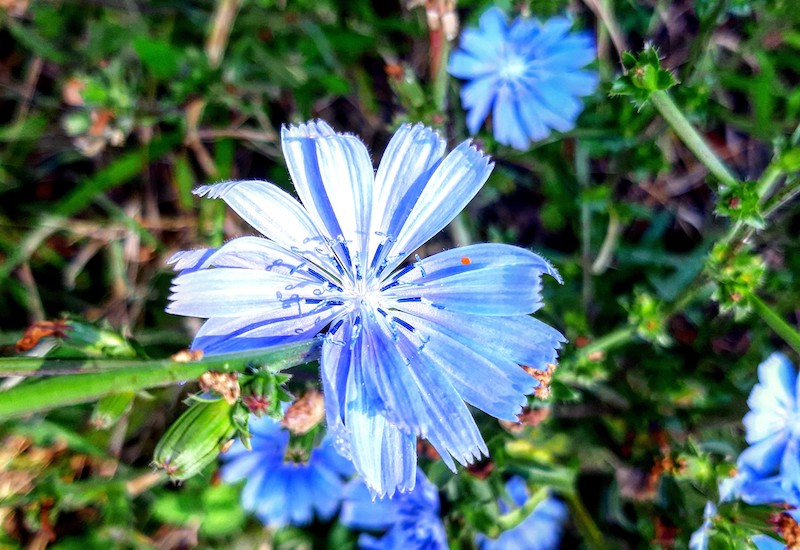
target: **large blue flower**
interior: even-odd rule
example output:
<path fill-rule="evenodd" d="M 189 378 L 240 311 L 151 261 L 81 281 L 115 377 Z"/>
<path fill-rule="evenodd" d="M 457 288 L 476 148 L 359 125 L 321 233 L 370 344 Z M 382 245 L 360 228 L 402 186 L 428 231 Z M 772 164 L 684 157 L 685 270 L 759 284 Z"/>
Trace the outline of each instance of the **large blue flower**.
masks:
<path fill-rule="evenodd" d="M 746 441 L 751 445 L 741 453 L 737 462 L 740 468 L 748 470 L 751 478 L 764 478 L 779 474 L 788 483 L 800 490 L 800 405 L 798 401 L 798 384 L 800 384 L 796 370 L 787 357 L 779 353 L 774 353 L 758 366 L 759 383 L 753 389 L 748 399 L 748 404 L 751 410 L 745 416 L 743 421 L 746 431 Z"/>
<path fill-rule="evenodd" d="M 386 532 L 379 538 L 365 533 L 359 537 L 359 548 L 366 550 L 444 550 L 448 548 L 446 534 L 439 515 L 439 497 L 437 488 L 427 480 L 422 471 L 418 469 L 415 488 L 408 492 L 396 495 L 392 499 L 375 500 L 371 493 L 361 480 L 354 480 L 347 486 L 340 516 L 341 523 L 355 529 Z"/>
<path fill-rule="evenodd" d="M 336 133 L 322 121 L 282 129 L 282 148 L 302 205 L 275 185 L 260 181 L 232 181 L 198 188 L 197 195 L 223 199 L 266 238 L 240 237 L 217 249 L 182 252 L 171 259 L 183 273 L 175 279 L 169 313 L 208 318 L 191 345 L 207 354 L 258 348 L 311 338 L 329 326 L 320 357 L 328 426 L 370 488 L 380 495 L 414 488 L 417 435 L 427 438 L 450 467 L 471 462 L 488 450 L 465 402 L 501 419 L 513 420 L 539 383 L 518 365 L 543 369 L 554 360 L 563 335 L 528 315 L 541 307 L 541 274 L 559 275 L 545 260 L 527 250 L 503 244 L 479 244 L 446 251 L 400 266 L 408 256 L 447 225 L 479 191 L 494 165 L 466 141 L 443 158 L 446 143 L 433 131 L 420 125 L 401 127 L 393 137 L 375 174 L 367 149 L 357 137 Z"/>
<path fill-rule="evenodd" d="M 520 523 L 513 528 L 503 532 L 498 538 L 494 539 L 479 537 L 480 550 L 556 550 L 560 546 L 563 530 L 563 525 L 567 517 L 567 508 L 564 503 L 552 497 L 547 497 Z M 510 502 L 505 499 L 499 501 L 501 513 L 507 513 L 513 509 L 522 506 L 529 496 L 529 491 L 523 478 L 514 475 L 506 484 L 506 490 L 510 498 Z"/>
<path fill-rule="evenodd" d="M 310 522 L 314 514 L 323 519 L 331 518 L 338 508 L 342 498 L 344 487 L 344 478 L 352 474 L 352 465 L 337 453 L 329 439 L 323 440 L 321 446 L 312 450 L 310 456 L 295 461 L 298 457 L 287 456 L 290 435 L 281 425 L 265 415 L 261 418 L 251 417 L 250 426 L 252 450 L 247 450 L 238 439 L 228 451 L 220 455 L 223 462 L 221 473 L 223 480 L 231 483 L 246 480 L 241 497 L 243 507 L 257 516 L 264 524 L 276 527 L 287 525 L 303 525 Z"/>
<path fill-rule="evenodd" d="M 481 16 L 478 29 L 468 28 L 461 33 L 460 48 L 451 55 L 448 70 L 454 76 L 468 81 L 461 90 L 462 105 L 467 109 L 467 125 L 473 136 L 491 111 L 493 132 L 497 141 L 520 150 L 527 149 L 530 142 L 543 139 L 553 130 L 564 132 L 571 129 L 584 106 L 578 97 L 593 93 L 599 81 L 595 73 L 581 69 L 596 58 L 594 38 L 588 33 L 570 33 L 571 21 L 563 17 L 554 17 L 542 23 L 534 19 L 517 18 L 510 25 L 501 9 L 492 7 Z"/>

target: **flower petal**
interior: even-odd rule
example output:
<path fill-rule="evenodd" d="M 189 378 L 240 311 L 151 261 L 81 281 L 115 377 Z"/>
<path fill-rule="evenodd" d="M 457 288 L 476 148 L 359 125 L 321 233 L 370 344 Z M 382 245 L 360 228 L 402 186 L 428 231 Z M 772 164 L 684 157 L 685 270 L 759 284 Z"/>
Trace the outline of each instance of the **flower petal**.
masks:
<path fill-rule="evenodd" d="M 490 75 L 498 70 L 495 64 L 488 60 L 475 57 L 462 50 L 456 50 L 451 54 L 448 65 L 448 71 L 453 77 L 470 80 L 476 78 Z"/>
<path fill-rule="evenodd" d="M 367 242 L 369 238 L 374 178 L 373 166 L 365 145 L 356 136 L 333 133 L 324 121 L 283 128 L 281 134 L 283 152 L 298 195 L 314 221 L 339 243 L 334 248 L 343 264 L 353 266 L 360 261 L 362 265 L 366 262 Z"/>
<path fill-rule="evenodd" d="M 485 77 L 478 78 L 464 85 L 461 90 L 461 97 L 463 105 L 468 110 L 466 123 L 470 133 L 474 135 L 486 119 L 495 101 L 497 93 L 497 79 L 494 75 Z"/>
<path fill-rule="evenodd" d="M 541 307 L 541 274 L 547 273 L 559 279 L 557 271 L 543 258 L 527 250 L 509 245 L 488 243 L 467 246 L 442 252 L 413 264 L 415 268 L 393 279 L 393 286 L 382 293 L 385 298 L 403 303 L 419 299 L 438 308 L 471 314 L 504 316 L 530 314 Z"/>
<path fill-rule="evenodd" d="M 173 280 L 171 302 L 165 310 L 174 314 L 204 318 L 219 317 L 240 317 L 260 313 L 282 311 L 286 315 L 303 315 L 315 310 L 325 300 L 338 298 L 339 293 L 331 291 L 327 284 L 300 279 L 296 277 L 268 271 L 232 268 L 217 268 L 180 275 Z"/>
<path fill-rule="evenodd" d="M 349 346 L 355 336 L 352 321 L 348 320 L 328 333 L 323 346 L 321 363 L 323 384 L 326 397 L 326 414 L 328 418 L 328 427 L 339 440 L 334 443 L 340 448 L 346 444 L 347 454 L 368 487 L 379 496 L 392 495 L 398 490 L 402 492 L 413 489 L 415 481 L 416 455 L 416 437 L 411 433 L 401 430 L 387 421 L 379 411 L 380 404 L 366 393 L 359 346 Z"/>
<path fill-rule="evenodd" d="M 521 118 L 518 112 L 517 103 L 518 103 L 510 86 L 506 84 L 499 89 L 494 106 L 492 122 L 492 127 L 495 139 L 502 144 L 510 146 L 518 150 L 527 150 L 529 143 L 529 138 L 524 128 L 521 124 Z"/>
<path fill-rule="evenodd" d="M 409 335 L 407 327 L 399 328 L 388 318 L 379 315 L 376 319 L 364 318 L 364 330 L 356 345 L 361 347 L 361 359 L 367 393 L 377 393 L 386 410 L 384 414 L 388 420 L 399 427 L 428 439 L 448 467 L 455 471 L 454 458 L 465 465 L 480 457 L 482 452 L 488 456 L 488 451 L 471 414 L 464 404 L 462 399 L 436 365 L 431 363 L 426 354 L 420 352 L 425 348 L 413 335 Z"/>
<path fill-rule="evenodd" d="M 752 470 L 757 476 L 764 477 L 772 474 L 778 467 L 785 451 L 788 435 L 786 432 L 778 432 L 752 445 L 743 451 L 739 456 L 737 460 L 737 464 L 742 465 Z"/>
<path fill-rule="evenodd" d="M 373 500 L 373 496 L 361 479 L 355 479 L 349 483 L 345 489 L 341 512 L 339 518 L 340 522 L 349 527 L 355 529 L 379 531 L 391 526 L 399 520 L 398 509 L 398 498 Z"/>
<path fill-rule="evenodd" d="M 369 268 L 370 276 L 376 276 L 375 272 L 381 272 L 386 268 L 385 259 L 391 248 L 391 243 L 402 228 L 422 191 L 441 162 L 447 144 L 436 132 L 419 124 L 411 126 L 407 124 L 400 127 L 390 141 L 382 158 L 375 177 L 374 201 L 371 224 L 372 230 L 369 252 L 370 264 Z"/>
<path fill-rule="evenodd" d="M 285 192 L 269 182 L 253 180 L 243 180 L 198 187 L 193 194 L 210 198 L 221 198 L 249 224 L 259 232 L 285 249 L 311 261 L 331 273 L 336 273 L 335 262 L 331 259 L 332 253 L 328 247 L 331 237 L 323 235 L 309 217 L 303 206 Z"/>
<path fill-rule="evenodd" d="M 435 171 L 426 185 L 419 191 L 419 195 L 404 224 L 398 231 L 393 247 L 394 257 L 387 258 L 388 262 L 386 269 L 387 274 L 410 254 L 442 229 L 463 209 L 482 187 L 494 166 L 488 158 L 471 145 L 469 141 L 465 141 L 448 154 Z"/>

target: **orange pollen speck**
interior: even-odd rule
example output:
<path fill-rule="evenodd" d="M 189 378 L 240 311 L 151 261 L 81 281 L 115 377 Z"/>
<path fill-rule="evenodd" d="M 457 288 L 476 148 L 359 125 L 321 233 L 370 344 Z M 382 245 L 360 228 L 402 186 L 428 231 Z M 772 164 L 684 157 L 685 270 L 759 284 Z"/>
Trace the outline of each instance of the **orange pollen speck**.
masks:
<path fill-rule="evenodd" d="M 461 259 L 461 263 L 464 265 L 470 265 L 471 263 L 471 259 L 468 257 L 462 257 Z"/>

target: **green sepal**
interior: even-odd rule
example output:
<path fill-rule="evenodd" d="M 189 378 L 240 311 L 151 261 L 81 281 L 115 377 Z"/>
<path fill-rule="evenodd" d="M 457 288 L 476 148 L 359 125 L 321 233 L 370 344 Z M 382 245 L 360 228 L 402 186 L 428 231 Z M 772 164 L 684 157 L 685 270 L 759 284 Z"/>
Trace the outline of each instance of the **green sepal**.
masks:
<path fill-rule="evenodd" d="M 677 80 L 671 72 L 661 67 L 658 52 L 654 46 L 647 44 L 642 52 L 636 56 L 630 52 L 624 52 L 622 56 L 622 62 L 626 72 L 616 79 L 608 95 L 615 96 L 629 96 L 637 107 L 641 108 L 647 101 L 653 92 L 666 90 L 677 84 Z"/>
<path fill-rule="evenodd" d="M 90 424 L 97 429 L 107 429 L 115 425 L 123 415 L 129 411 L 133 403 L 136 393 L 131 391 L 108 395 L 101 399 L 96 405 L 90 419 Z"/>

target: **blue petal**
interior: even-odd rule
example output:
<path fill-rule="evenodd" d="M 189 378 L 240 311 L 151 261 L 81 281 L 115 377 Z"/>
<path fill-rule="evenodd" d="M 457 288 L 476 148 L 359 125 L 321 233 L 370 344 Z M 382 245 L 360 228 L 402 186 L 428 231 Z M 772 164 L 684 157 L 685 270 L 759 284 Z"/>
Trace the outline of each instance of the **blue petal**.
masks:
<path fill-rule="evenodd" d="M 350 264 L 349 259 L 356 263 L 360 260 L 362 266 L 366 261 L 370 219 L 372 215 L 372 193 L 374 181 L 374 174 L 371 160 L 364 144 L 356 136 L 336 134 L 324 122 L 318 122 L 282 128 L 281 134 L 283 151 L 294 185 L 301 200 L 318 227 L 324 227 L 327 233 L 340 243 L 334 249 L 344 265 Z M 339 250 L 340 246 L 349 247 L 348 251 Z"/>
<path fill-rule="evenodd" d="M 501 36 L 505 34 L 508 28 L 508 22 L 505 14 L 499 7 L 491 7 L 482 14 L 479 20 L 479 26 L 482 32 L 488 35 Z"/>
<path fill-rule="evenodd" d="M 351 528 L 365 530 L 372 530 L 376 531 L 384 529 L 392 525 L 399 520 L 398 509 L 402 496 L 398 495 L 390 499 L 375 499 L 362 480 L 357 479 L 350 482 L 345 489 L 343 502 L 339 520 L 345 525 Z"/>
<path fill-rule="evenodd" d="M 599 81 L 597 73 L 586 71 L 576 71 L 574 72 L 559 72 L 548 76 L 548 83 L 552 86 L 567 94 L 575 96 L 582 96 L 591 95 L 597 88 Z"/>
<path fill-rule="evenodd" d="M 310 281 L 316 281 L 308 272 L 308 264 L 307 260 L 289 251 L 272 241 L 257 237 L 240 237 L 230 241 L 218 249 L 210 249 L 179 252 L 171 257 L 167 263 L 173 263 L 175 269 L 184 273 L 214 267 L 231 267 L 271 271 L 287 275 L 295 275 L 306 278 Z"/>
<path fill-rule="evenodd" d="M 468 111 L 466 121 L 470 134 L 474 135 L 486 119 L 494 103 L 497 94 L 498 82 L 497 78 L 493 76 L 489 76 L 476 79 L 462 87 L 461 92 L 461 97 L 463 105 Z"/>
<path fill-rule="evenodd" d="M 779 541 L 767 535 L 755 535 L 751 540 L 755 545 L 758 550 L 784 550 L 786 547 L 785 543 Z"/>
<path fill-rule="evenodd" d="M 328 333 L 323 346 L 321 363 L 329 430 L 333 427 L 335 436 L 346 439 L 347 451 L 357 471 L 370 489 L 380 496 L 394 494 L 396 490 L 405 491 L 413 489 L 415 480 L 416 454 L 416 438 L 412 433 L 404 431 L 393 425 L 380 413 L 380 404 L 375 403 L 375 396 L 369 396 L 366 392 L 358 347 L 350 350 L 350 342 L 354 340 L 352 322 L 347 321 L 334 333 Z"/>
<path fill-rule="evenodd" d="M 759 384 L 754 387 L 748 399 L 748 406 L 755 411 L 772 411 L 778 414 L 787 414 L 796 408 L 796 386 L 799 381 L 794 367 L 785 355 L 778 353 L 774 353 L 758 366 Z"/>
<path fill-rule="evenodd" d="M 386 274 L 390 273 L 399 263 L 446 226 L 469 202 L 478 192 L 489 176 L 494 165 L 488 158 L 471 145 L 469 141 L 465 141 L 448 154 L 431 176 L 426 185 L 419 190 L 419 195 L 405 222 L 395 236 L 396 240 L 392 248 L 394 256 L 387 259 Z"/>
<path fill-rule="evenodd" d="M 219 249 L 213 248 L 180 251 L 172 255 L 166 262 L 168 265 L 172 265 L 174 270 L 181 272 L 186 272 L 195 271 L 204 268 L 207 264 L 207 260 Z"/>
<path fill-rule="evenodd" d="M 757 475 L 762 477 L 772 475 L 777 469 L 783 456 L 787 441 L 788 434 L 783 432 L 779 432 L 752 445 L 743 451 L 736 462 L 750 468 Z"/>
<path fill-rule="evenodd" d="M 441 162 L 446 148 L 446 143 L 435 131 L 421 125 L 402 125 L 391 139 L 382 158 L 375 177 L 375 202 L 370 226 L 372 230 L 369 253 L 370 259 L 370 276 L 374 276 L 376 270 L 386 268 L 385 258 L 391 251 L 392 241 L 401 230 L 424 188 Z"/>
<path fill-rule="evenodd" d="M 529 143 L 529 139 L 524 127 L 521 125 L 521 118 L 517 108 L 517 99 L 510 85 L 504 85 L 499 89 L 494 106 L 492 122 L 492 127 L 495 138 L 499 143 L 510 146 L 518 150 L 527 150 Z"/>
<path fill-rule="evenodd" d="M 448 65 L 448 71 L 453 77 L 470 80 L 490 75 L 496 72 L 498 66 L 491 61 L 485 59 L 477 58 L 462 50 L 456 50 L 451 54 Z"/>
<path fill-rule="evenodd" d="M 438 367 L 465 401 L 491 415 L 506 420 L 515 421 L 522 405 L 527 402 L 525 395 L 532 393 L 538 382 L 521 368 L 520 363 L 540 369 L 556 360 L 556 349 L 564 339 L 558 332 L 532 318 L 525 316 L 513 318 L 488 317 L 458 314 L 435 309 L 421 304 L 406 304 L 405 311 L 396 315 L 414 328 L 420 339 L 427 340 L 422 353 Z M 454 361 L 452 357 L 459 357 L 459 361 Z"/>
<path fill-rule="evenodd" d="M 541 24 L 540 31 L 535 38 L 526 44 L 526 51 L 539 53 L 547 51 L 547 49 L 562 42 L 572 26 L 571 20 L 565 17 L 553 17 Z"/>
<path fill-rule="evenodd" d="M 219 317 L 233 317 L 277 311 L 289 314 L 303 315 L 316 309 L 320 300 L 338 297 L 338 293 L 331 292 L 326 285 L 319 282 L 313 282 L 296 277 L 273 272 L 233 268 L 218 268 L 193 272 L 178 276 L 173 281 L 171 303 L 167 306 L 166 311 L 174 314 L 204 318 Z"/>
<path fill-rule="evenodd" d="M 400 283 L 384 292 L 384 298 L 398 300 L 396 307 L 402 309 L 401 304 L 417 298 L 440 309 L 472 314 L 506 316 L 532 313 L 541 307 L 541 273 L 548 273 L 558 278 L 557 272 L 546 260 L 531 252 L 515 246 L 499 244 L 478 244 L 441 252 L 414 264 L 416 268 L 393 280 Z"/>
<path fill-rule="evenodd" d="M 362 348 L 361 357 L 367 390 L 378 394 L 386 409 L 385 415 L 392 423 L 428 439 L 448 466 L 455 471 L 455 466 L 451 455 L 464 465 L 480 457 L 482 452 L 488 456 L 488 451 L 470 413 L 457 392 L 435 364 L 429 363 L 423 344 L 408 334 L 406 328 L 390 327 L 385 318 L 381 317 L 375 320 L 365 319 L 365 330 L 359 343 Z"/>
<path fill-rule="evenodd" d="M 467 28 L 462 31 L 460 36 L 459 47 L 466 53 L 477 59 L 489 62 L 496 62 L 505 44 L 505 40 L 504 36 L 497 34 L 490 34 L 474 29 Z"/>
<path fill-rule="evenodd" d="M 197 195 L 212 198 L 221 198 L 248 223 L 262 234 L 275 242 L 283 248 L 308 260 L 331 273 L 335 273 L 335 265 L 331 259 L 331 251 L 326 247 L 331 237 L 320 233 L 318 228 L 309 217 L 305 209 L 292 197 L 271 183 L 253 180 L 231 181 L 200 187 L 193 192 Z"/>

